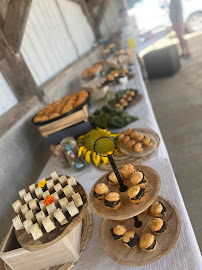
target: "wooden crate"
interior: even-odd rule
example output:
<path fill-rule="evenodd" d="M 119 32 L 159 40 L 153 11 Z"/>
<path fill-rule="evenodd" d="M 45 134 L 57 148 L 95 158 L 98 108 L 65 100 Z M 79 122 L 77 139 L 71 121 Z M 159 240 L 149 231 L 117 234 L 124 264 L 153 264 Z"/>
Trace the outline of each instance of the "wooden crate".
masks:
<path fill-rule="evenodd" d="M 82 226 L 82 220 L 70 233 L 60 240 L 53 245 L 49 247 L 36 251 L 30 251 L 26 250 L 20 246 L 16 239 L 15 232 L 13 226 L 11 228 L 6 238 L 2 248 L 0 256 L 3 261 L 13 270 L 39 270 L 63 264 L 70 262 L 74 262 L 79 259 L 80 249 L 81 232 Z"/>

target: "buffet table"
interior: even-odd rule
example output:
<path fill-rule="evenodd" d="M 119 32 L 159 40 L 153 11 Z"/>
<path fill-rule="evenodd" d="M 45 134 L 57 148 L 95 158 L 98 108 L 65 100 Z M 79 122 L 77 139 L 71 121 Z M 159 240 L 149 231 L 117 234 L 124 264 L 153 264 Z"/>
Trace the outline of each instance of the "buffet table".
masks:
<path fill-rule="evenodd" d="M 102 219 L 92 213 L 93 219 L 93 228 L 90 240 L 83 254 L 77 263 L 75 264 L 74 269 L 101 269 L 117 269 L 146 269 L 165 270 L 169 269 L 176 270 L 185 269 L 189 270 L 202 269 L 202 265 L 201 254 L 196 240 L 195 235 L 186 210 L 177 182 L 173 171 L 165 145 L 155 118 L 152 108 L 137 60 L 135 61 L 135 71 L 137 75 L 135 78 L 129 81 L 128 88 L 137 88 L 143 96 L 142 100 L 133 107 L 129 109 L 129 114 L 138 116 L 140 120 L 130 124 L 126 128 L 145 128 L 152 129 L 159 134 L 161 141 L 160 145 L 155 153 L 142 163 L 155 169 L 161 177 L 162 185 L 159 195 L 163 195 L 173 203 L 174 203 L 180 214 L 182 226 L 179 240 L 173 250 L 165 257 L 161 260 L 151 265 L 140 267 L 127 267 L 119 264 L 109 258 L 104 252 L 99 241 L 99 227 Z M 55 170 L 60 174 L 65 174 L 71 176 L 75 176 L 78 181 L 85 189 L 88 194 L 95 181 L 106 172 L 96 169 L 93 165 L 89 165 L 85 170 L 77 172 L 71 168 L 65 170 L 60 163 L 52 156 L 44 168 L 39 178 L 45 177 Z M 117 89 L 121 89 L 121 85 L 114 88 Z"/>

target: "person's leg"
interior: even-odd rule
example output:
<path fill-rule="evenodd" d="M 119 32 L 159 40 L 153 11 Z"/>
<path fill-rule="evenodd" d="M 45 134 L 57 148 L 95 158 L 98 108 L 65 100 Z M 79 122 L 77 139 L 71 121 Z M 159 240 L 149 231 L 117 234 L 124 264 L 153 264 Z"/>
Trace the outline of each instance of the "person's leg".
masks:
<path fill-rule="evenodd" d="M 180 42 L 180 45 L 182 50 L 182 54 L 185 56 L 191 55 L 190 54 L 188 44 L 186 40 L 184 38 L 184 23 L 182 22 L 177 22 L 173 24 L 173 28 L 175 31 L 178 38 Z"/>

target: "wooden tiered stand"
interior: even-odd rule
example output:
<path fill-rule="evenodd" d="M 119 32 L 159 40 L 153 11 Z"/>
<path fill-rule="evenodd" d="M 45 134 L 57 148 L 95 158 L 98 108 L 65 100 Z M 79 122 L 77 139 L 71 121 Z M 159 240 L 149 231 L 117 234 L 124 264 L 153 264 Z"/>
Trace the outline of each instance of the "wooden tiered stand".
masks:
<path fill-rule="evenodd" d="M 127 191 L 123 192 L 119 192 L 119 185 L 113 186 L 107 183 L 107 174 L 106 174 L 98 180 L 92 188 L 89 197 L 89 203 L 93 211 L 98 215 L 104 218 L 101 223 L 99 236 L 101 244 L 106 254 L 115 261 L 121 264 L 129 266 L 142 266 L 154 263 L 168 254 L 174 247 L 179 237 L 181 228 L 181 224 L 179 215 L 174 205 L 165 198 L 158 196 L 160 190 L 161 182 L 159 175 L 155 170 L 147 166 L 141 165 L 134 165 L 135 169 L 139 171 L 143 171 L 147 179 L 147 182 L 145 187 L 146 191 L 145 200 L 139 204 L 132 204 L 127 197 Z M 149 226 L 149 222 L 153 217 L 150 212 L 149 206 L 155 201 L 159 201 L 163 203 L 167 210 L 163 218 L 163 219 L 167 224 L 167 230 L 161 235 L 155 235 L 157 242 L 157 248 L 152 252 L 144 252 L 138 246 L 132 249 L 125 246 L 124 242 L 115 240 L 112 236 L 110 229 L 119 224 L 125 226 L 128 232 L 129 230 L 135 231 L 140 236 L 144 233 L 151 233 Z M 94 188 L 98 183 L 104 183 L 109 185 L 110 192 L 118 192 L 121 196 L 122 204 L 116 211 L 108 210 L 104 205 L 104 200 L 99 200 L 93 196 Z M 134 216 L 138 216 L 139 221 L 143 222 L 141 228 L 136 227 Z M 123 179 L 125 184 L 130 188 L 131 184 L 129 180 Z"/>

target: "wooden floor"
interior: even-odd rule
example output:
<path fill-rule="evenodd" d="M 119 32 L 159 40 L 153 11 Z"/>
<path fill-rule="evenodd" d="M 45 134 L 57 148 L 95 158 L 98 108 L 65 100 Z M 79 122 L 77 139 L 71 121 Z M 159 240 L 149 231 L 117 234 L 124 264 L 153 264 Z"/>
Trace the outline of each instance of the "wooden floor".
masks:
<path fill-rule="evenodd" d="M 202 50 L 201 46 L 202 42 L 202 34 L 188 39 L 188 42 L 193 56 L 188 60 L 181 60 L 181 70 L 175 75 L 169 78 L 157 79 L 148 82 L 147 87 L 155 114 L 163 136 L 169 153 L 170 158 L 179 186 L 193 227 L 201 250 L 202 250 L 202 235 L 201 231 L 202 217 L 201 212 L 202 214 Z"/>

